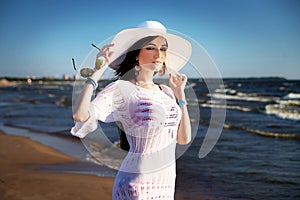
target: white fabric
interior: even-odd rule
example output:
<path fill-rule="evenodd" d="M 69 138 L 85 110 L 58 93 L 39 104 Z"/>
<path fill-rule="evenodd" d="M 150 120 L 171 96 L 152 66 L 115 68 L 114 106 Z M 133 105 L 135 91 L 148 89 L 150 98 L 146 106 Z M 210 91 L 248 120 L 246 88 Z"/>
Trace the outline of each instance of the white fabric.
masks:
<path fill-rule="evenodd" d="M 94 112 L 94 119 L 90 119 L 85 123 L 76 124 L 72 131 L 72 135 L 86 136 L 85 131 L 94 131 L 96 120 L 100 120 L 105 122 L 120 121 L 124 128 L 130 147 L 129 153 L 123 161 L 115 180 L 113 191 L 113 200 L 163 199 L 174 199 L 175 179 L 176 175 L 175 168 L 175 151 L 178 125 L 181 118 L 181 111 L 176 102 L 173 93 L 169 87 L 163 85 L 161 91 L 155 91 L 141 88 L 127 81 L 123 81 L 119 80 L 109 85 L 101 92 L 97 96 L 92 102 L 90 112 Z"/>

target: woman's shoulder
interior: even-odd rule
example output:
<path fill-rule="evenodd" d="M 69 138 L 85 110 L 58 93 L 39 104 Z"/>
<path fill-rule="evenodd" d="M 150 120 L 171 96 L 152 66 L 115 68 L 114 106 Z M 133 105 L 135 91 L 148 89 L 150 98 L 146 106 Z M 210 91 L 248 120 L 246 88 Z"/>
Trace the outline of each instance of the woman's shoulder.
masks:
<path fill-rule="evenodd" d="M 113 88 L 122 87 L 122 86 L 127 84 L 128 83 L 125 83 L 129 81 L 119 80 L 115 80 L 107 84 L 104 88 L 105 89 L 109 88 Z"/>
<path fill-rule="evenodd" d="M 136 86 L 132 83 L 128 81 L 122 80 L 117 80 L 108 84 L 102 91 L 106 92 L 110 92 L 113 91 L 119 94 L 119 93 L 123 95 L 124 97 L 130 95 L 134 90 Z"/>
<path fill-rule="evenodd" d="M 118 85 L 119 84 L 118 81 L 119 80 L 115 81 L 114 81 L 107 84 L 102 91 L 104 90 L 108 90 L 115 89 Z"/>
<path fill-rule="evenodd" d="M 118 80 L 116 81 L 110 82 L 108 83 L 104 81 L 102 84 L 103 84 L 101 89 L 98 90 L 97 95 L 98 96 L 106 95 L 110 93 L 116 93 L 114 92 L 118 91 L 118 87 L 119 83 Z"/>

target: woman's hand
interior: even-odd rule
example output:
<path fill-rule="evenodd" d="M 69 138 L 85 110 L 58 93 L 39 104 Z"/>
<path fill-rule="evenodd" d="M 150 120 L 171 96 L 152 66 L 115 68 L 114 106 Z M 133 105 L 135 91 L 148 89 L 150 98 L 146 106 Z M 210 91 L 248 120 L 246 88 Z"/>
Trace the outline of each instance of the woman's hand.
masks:
<path fill-rule="evenodd" d="M 109 59 L 113 53 L 114 52 L 110 52 L 109 49 L 113 46 L 115 45 L 113 44 L 109 44 L 102 47 L 102 48 L 97 55 L 96 58 L 97 60 L 99 57 L 103 57 L 105 58 L 107 63 L 109 64 L 110 59 L 109 61 Z"/>
<path fill-rule="evenodd" d="M 169 74 L 169 85 L 172 90 L 173 91 L 176 98 L 177 99 L 183 100 L 185 99 L 184 90 L 187 80 L 187 76 L 186 75 L 177 73 L 178 74 Z"/>
<path fill-rule="evenodd" d="M 99 72 L 101 68 L 103 68 L 106 64 L 109 65 L 110 63 L 110 58 L 113 53 L 108 50 L 115 44 L 109 44 L 104 46 L 103 46 L 101 50 L 99 52 L 96 57 L 95 67 L 94 70 L 94 75 L 93 73 L 92 78 L 94 78 L 96 80 L 100 79 L 100 77 L 102 74 L 102 72 Z M 105 64 L 103 61 L 101 58 L 105 58 Z"/>

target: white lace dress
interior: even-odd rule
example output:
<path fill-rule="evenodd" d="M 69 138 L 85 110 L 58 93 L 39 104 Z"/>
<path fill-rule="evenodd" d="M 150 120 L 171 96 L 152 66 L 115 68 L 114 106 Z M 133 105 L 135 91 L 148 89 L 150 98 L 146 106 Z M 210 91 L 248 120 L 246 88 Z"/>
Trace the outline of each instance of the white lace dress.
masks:
<path fill-rule="evenodd" d="M 74 136 L 83 137 L 97 127 L 97 119 L 106 122 L 110 122 L 117 121 L 121 122 L 130 146 L 130 150 L 122 163 L 114 182 L 113 195 L 113 200 L 131 200 L 174 199 L 175 180 L 176 176 L 175 161 L 175 151 L 178 126 L 181 118 L 181 111 L 176 102 L 173 93 L 169 87 L 161 85 L 161 91 L 155 91 L 139 87 L 127 81 L 118 80 L 112 83 L 102 90 L 92 102 L 90 113 L 91 117 L 86 123 L 76 123 L 71 132 Z"/>

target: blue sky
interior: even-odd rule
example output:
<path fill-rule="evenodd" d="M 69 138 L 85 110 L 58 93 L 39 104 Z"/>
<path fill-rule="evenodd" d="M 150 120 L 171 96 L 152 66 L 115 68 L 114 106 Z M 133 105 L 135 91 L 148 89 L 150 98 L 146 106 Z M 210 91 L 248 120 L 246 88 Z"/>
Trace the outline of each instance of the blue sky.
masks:
<path fill-rule="evenodd" d="M 60 76 L 64 74 L 75 74 L 72 68 L 71 57 L 75 58 L 78 66 L 92 49 L 90 43 L 100 43 L 125 28 L 133 27 L 146 19 L 155 19 L 162 22 L 167 28 L 172 29 L 187 35 L 195 40 L 205 48 L 218 67 L 223 77 L 257 77 L 278 76 L 293 79 L 300 79 L 300 1 L 296 0 L 192 0 L 178 1 L 164 0 L 158 1 L 154 0 L 148 1 L 98 1 L 44 0 L 0 0 L 0 76 Z"/>

